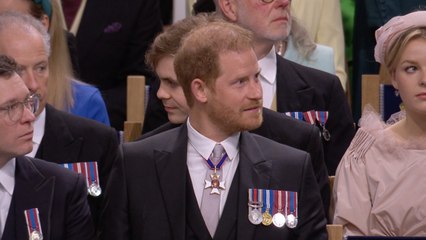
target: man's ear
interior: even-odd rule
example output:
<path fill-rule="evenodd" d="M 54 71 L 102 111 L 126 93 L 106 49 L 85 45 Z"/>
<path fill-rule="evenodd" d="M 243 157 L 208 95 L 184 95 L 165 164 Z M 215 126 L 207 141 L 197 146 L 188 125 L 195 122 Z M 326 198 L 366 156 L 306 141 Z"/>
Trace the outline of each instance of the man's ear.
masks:
<path fill-rule="evenodd" d="M 217 6 L 223 15 L 232 22 L 236 22 L 237 20 L 237 5 L 236 0 L 217 0 L 218 2 L 218 6 Z"/>
<path fill-rule="evenodd" d="M 191 90 L 195 100 L 199 102 L 203 103 L 207 102 L 207 94 L 208 90 L 206 84 L 203 80 L 196 78 L 198 79 L 194 79 L 191 83 Z"/>

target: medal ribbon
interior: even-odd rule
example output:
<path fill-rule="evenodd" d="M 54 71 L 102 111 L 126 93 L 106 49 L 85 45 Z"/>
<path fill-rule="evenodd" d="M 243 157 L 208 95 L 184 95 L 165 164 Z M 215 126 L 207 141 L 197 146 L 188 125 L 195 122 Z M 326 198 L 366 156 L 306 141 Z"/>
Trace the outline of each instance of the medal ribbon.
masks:
<path fill-rule="evenodd" d="M 309 124 L 314 125 L 316 121 L 315 116 L 315 111 L 313 110 L 309 110 L 311 111 L 307 111 L 303 113 L 304 118 L 306 122 L 311 123 Z"/>
<path fill-rule="evenodd" d="M 61 164 L 63 167 L 71 170 L 75 172 L 83 175 L 86 180 L 86 184 L 88 188 L 89 188 L 92 183 L 100 184 L 99 183 L 98 165 L 97 162 L 78 162 L 76 163 L 67 163 Z"/>
<path fill-rule="evenodd" d="M 324 127 L 328 119 L 328 111 L 317 111 L 315 112 L 316 118 L 320 123 L 320 125 Z"/>
<path fill-rule="evenodd" d="M 25 217 L 27 225 L 29 237 L 33 231 L 37 231 L 38 232 L 42 235 L 41 222 L 40 224 L 39 212 L 38 208 L 31 208 L 33 209 L 24 210 Z"/>
<path fill-rule="evenodd" d="M 213 169 L 220 170 L 221 168 L 221 167 L 228 156 L 227 153 L 225 153 L 217 165 L 213 165 L 215 164 L 209 159 L 211 158 L 207 159 L 207 164 L 209 165 L 210 169 L 215 170 Z"/>
<path fill-rule="evenodd" d="M 265 189 L 267 190 L 262 190 L 262 192 L 264 196 L 263 198 L 265 202 L 265 204 L 263 204 L 262 212 L 264 212 L 268 211 L 270 213 L 272 212 L 271 205 L 271 190 Z"/>
<path fill-rule="evenodd" d="M 90 183 L 93 184 L 91 183 L 99 184 L 99 180 L 98 167 L 97 162 L 86 162 L 86 169 L 89 169 L 90 175 Z"/>
<path fill-rule="evenodd" d="M 301 112 L 286 112 L 285 114 L 288 116 L 292 117 L 296 119 L 304 121 L 303 120 L 303 113 Z"/>
<path fill-rule="evenodd" d="M 286 192 L 288 205 L 287 206 L 287 215 L 292 214 L 297 218 L 298 215 L 297 210 L 297 192 Z"/>

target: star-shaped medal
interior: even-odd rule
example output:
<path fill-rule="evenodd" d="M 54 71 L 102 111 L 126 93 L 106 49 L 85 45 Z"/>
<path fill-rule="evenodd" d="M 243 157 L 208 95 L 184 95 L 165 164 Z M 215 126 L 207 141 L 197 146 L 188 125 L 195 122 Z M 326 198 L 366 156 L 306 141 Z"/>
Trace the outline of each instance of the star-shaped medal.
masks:
<path fill-rule="evenodd" d="M 220 190 L 225 190 L 225 181 L 219 181 L 220 175 L 215 172 L 216 173 L 211 174 L 210 176 L 211 180 L 205 180 L 205 189 L 210 188 L 211 188 L 211 190 L 210 194 L 216 194 L 220 195 Z"/>

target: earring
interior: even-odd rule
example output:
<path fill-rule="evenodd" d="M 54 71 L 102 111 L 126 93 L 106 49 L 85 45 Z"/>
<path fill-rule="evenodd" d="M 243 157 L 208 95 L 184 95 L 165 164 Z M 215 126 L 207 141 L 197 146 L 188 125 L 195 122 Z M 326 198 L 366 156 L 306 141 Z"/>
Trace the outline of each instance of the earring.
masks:
<path fill-rule="evenodd" d="M 395 89 L 394 93 L 397 98 L 400 94 L 399 95 L 399 90 L 397 89 Z"/>

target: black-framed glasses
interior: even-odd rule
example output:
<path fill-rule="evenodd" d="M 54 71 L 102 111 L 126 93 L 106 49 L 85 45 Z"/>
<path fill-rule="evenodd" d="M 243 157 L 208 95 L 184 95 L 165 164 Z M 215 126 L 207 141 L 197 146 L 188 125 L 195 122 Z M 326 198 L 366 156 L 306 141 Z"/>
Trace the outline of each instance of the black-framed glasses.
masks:
<path fill-rule="evenodd" d="M 38 94 L 33 94 L 29 96 L 23 101 L 14 103 L 5 107 L 0 107 L 0 111 L 7 111 L 9 119 L 13 122 L 17 122 L 22 118 L 24 110 L 24 107 L 31 111 L 32 113 L 36 113 L 39 107 L 40 98 Z"/>

